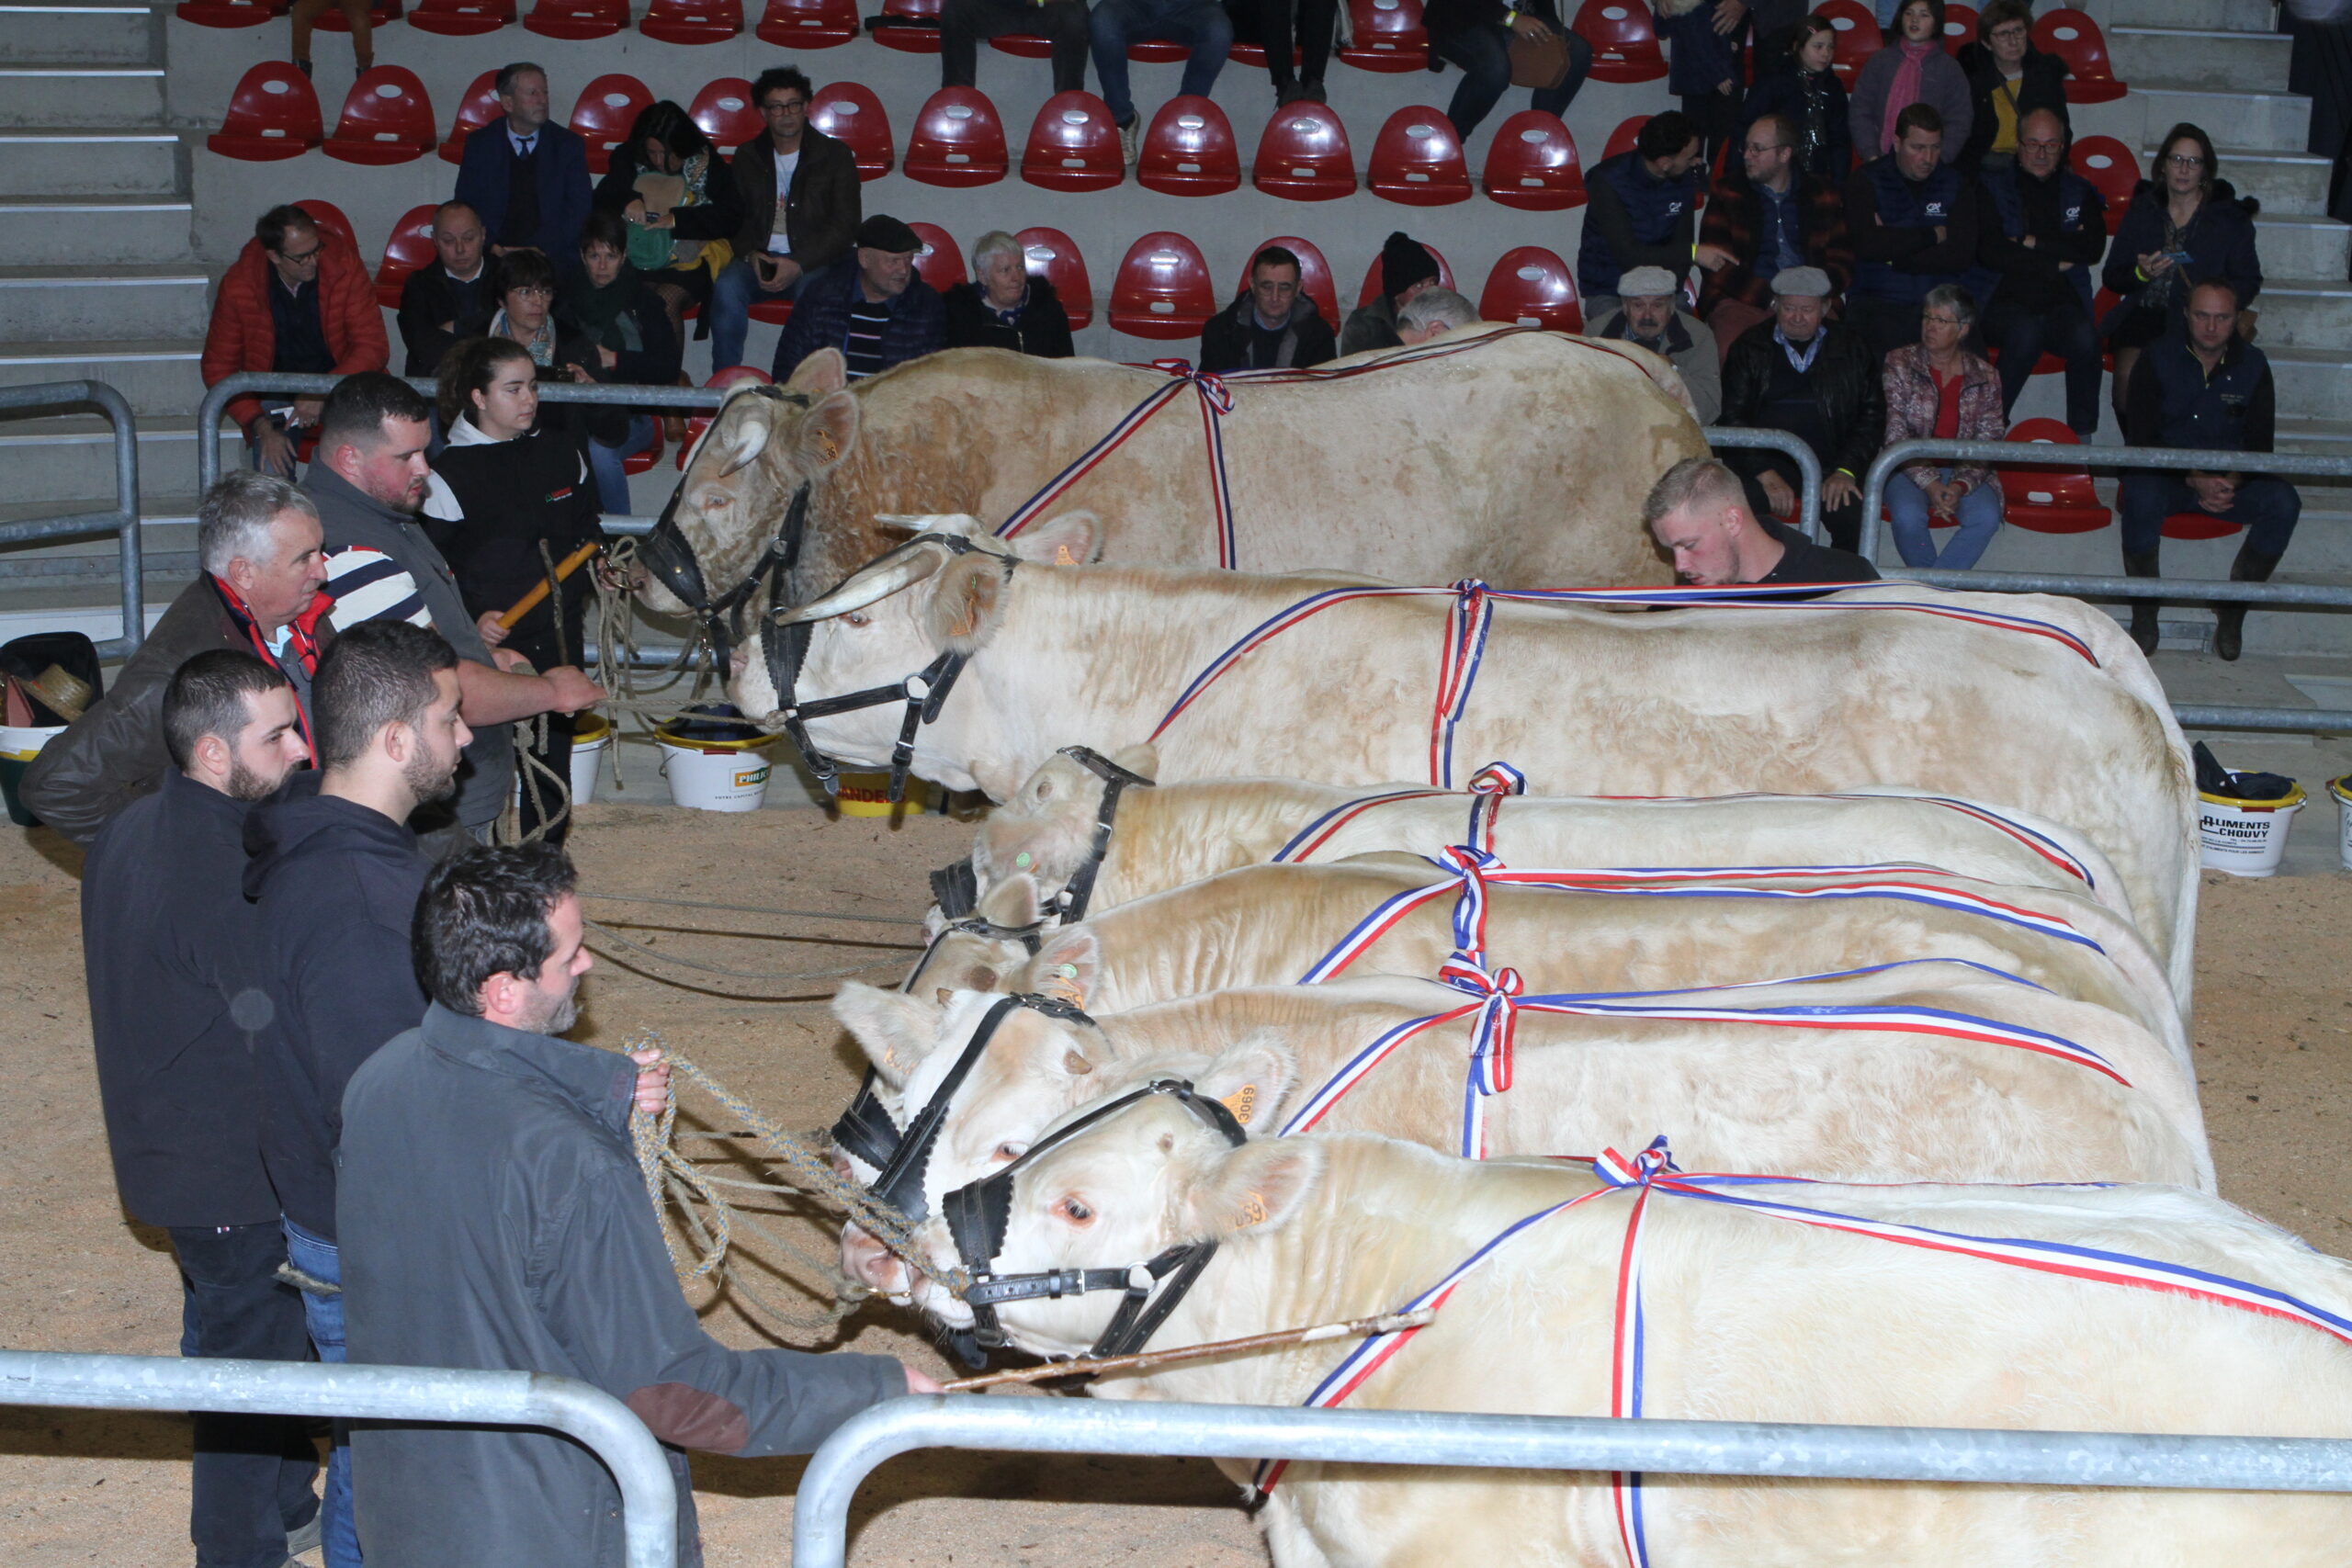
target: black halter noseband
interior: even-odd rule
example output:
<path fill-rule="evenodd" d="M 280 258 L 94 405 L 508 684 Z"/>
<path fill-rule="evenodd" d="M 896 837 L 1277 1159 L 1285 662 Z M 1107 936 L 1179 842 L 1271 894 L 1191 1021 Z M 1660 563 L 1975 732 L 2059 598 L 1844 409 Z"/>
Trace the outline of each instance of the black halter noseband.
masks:
<path fill-rule="evenodd" d="M 1071 758 L 1104 782 L 1104 790 L 1087 855 L 1052 904 L 1061 922 L 1069 925 L 1084 919 L 1111 840 L 1121 796 L 1127 786 L 1154 787 L 1156 782 L 1124 767 L 1085 746 L 1062 747 L 1060 754 Z"/>

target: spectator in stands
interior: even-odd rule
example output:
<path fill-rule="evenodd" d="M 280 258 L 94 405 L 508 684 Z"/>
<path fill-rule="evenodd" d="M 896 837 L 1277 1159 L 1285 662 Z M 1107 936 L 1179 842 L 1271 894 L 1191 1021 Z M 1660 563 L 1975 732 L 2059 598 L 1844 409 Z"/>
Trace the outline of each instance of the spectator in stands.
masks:
<path fill-rule="evenodd" d="M 520 343 L 538 367 L 543 379 L 585 384 L 603 379 L 604 355 L 576 324 L 557 316 L 554 307 L 558 288 L 555 271 L 544 257 L 533 252 L 517 252 L 505 258 L 501 268 L 501 302 L 489 333 Z M 630 412 L 615 405 L 549 404 L 544 410 L 543 423 L 584 445 L 593 440 L 616 448 L 624 446 L 629 435 Z"/>
<path fill-rule="evenodd" d="M 662 99 L 640 110 L 627 139 L 612 152 L 607 173 L 594 193 L 594 209 L 618 212 L 628 222 L 626 259 L 667 308 L 673 338 L 683 341 L 684 310 L 705 305 L 711 295 L 715 272 L 728 265 L 744 218 L 740 191 L 729 164 L 683 107 Z"/>
<path fill-rule="evenodd" d="M 1012 234 L 994 230 L 976 242 L 969 259 L 974 280 L 952 285 L 944 297 L 944 347 L 992 346 L 1038 357 L 1065 358 L 1074 355 L 1068 314 L 1047 277 L 1027 274 L 1025 253 Z"/>
<path fill-rule="evenodd" d="M 1266 246 L 1252 258 L 1249 286 L 1232 304 L 1204 321 L 1199 352 L 1199 368 L 1208 372 L 1255 369 L 1311 367 L 1335 357 L 1336 344 L 1332 329 L 1300 288 L 1301 267 L 1296 254 L 1283 246 Z"/>
<path fill-rule="evenodd" d="M 560 270 L 576 265 L 578 237 L 592 201 L 585 143 L 576 132 L 549 119 L 549 85 L 544 68 L 530 62 L 514 62 L 501 69 L 495 82 L 503 117 L 470 132 L 466 141 L 454 197 L 478 212 L 491 239 L 492 254 L 502 257 L 515 250 L 536 249 Z"/>
<path fill-rule="evenodd" d="M 225 476 L 208 491 L 198 507 L 197 549 L 201 574 L 177 594 L 100 700 L 39 751 L 19 786 L 23 801 L 46 825 L 67 838 L 87 845 L 114 814 L 157 789 L 173 766 L 160 713 L 172 675 L 190 658 L 221 649 L 250 652 L 272 664 L 292 683 L 306 744 L 313 739 L 307 719 L 311 675 L 321 651 L 333 638 L 319 515 L 308 498 L 282 479 L 242 470 Z"/>
<path fill-rule="evenodd" d="M 941 348 L 944 339 L 944 308 L 940 296 L 915 271 L 913 262 L 922 242 L 906 223 L 881 213 L 864 220 L 855 231 L 854 265 L 835 269 L 805 288 L 779 340 L 772 375 L 781 384 L 810 353 L 828 346 L 844 355 L 848 379 L 858 380 Z"/>
<path fill-rule="evenodd" d="M 290 9 L 291 37 L 291 60 L 308 79 L 314 74 L 311 51 L 311 36 L 318 18 L 326 11 L 330 0 L 293 0 Z M 352 39 L 356 73 L 363 74 L 373 66 L 371 0 L 332 0 L 345 18 Z"/>
<path fill-rule="evenodd" d="M 2000 441 L 2007 432 L 1999 378 L 1989 363 L 1962 347 L 1977 315 L 1974 301 L 1964 288 L 1948 284 L 1930 292 L 1923 303 L 1921 342 L 1893 350 L 1884 363 L 1885 446 L 1914 439 Z M 2002 492 L 1990 468 L 1981 463 L 1927 460 L 1905 465 L 1890 477 L 1883 494 L 1895 542 L 1906 566 L 1959 570 L 1973 567 L 2002 524 Z M 1958 531 L 1939 553 L 1929 530 L 1934 523 L 1957 524 Z"/>
<path fill-rule="evenodd" d="M 1398 334 L 1401 346 L 1418 346 L 1450 332 L 1477 327 L 1481 321 L 1476 307 L 1461 293 L 1434 285 L 1417 293 L 1398 313 Z"/>
<path fill-rule="evenodd" d="M 1866 163 L 1849 178 L 1845 195 L 1848 231 L 1857 260 L 1854 282 L 1847 299 L 1846 317 L 1869 346 L 1873 364 L 1883 362 L 1886 352 L 1918 339 L 1920 302 L 1933 288 L 1959 282 L 1977 262 L 1981 194 L 1977 183 L 1940 159 L 1944 130 L 1935 107 L 1920 102 L 1903 110 L 1894 151 Z"/>
<path fill-rule="evenodd" d="M 1845 549 L 1816 545 L 1802 532 L 1761 514 L 1742 480 L 1725 463 L 1712 457 L 1686 457 L 1661 475 L 1645 503 L 1645 525 L 1673 558 L 1679 579 L 1693 585 L 1844 583 L 1875 581 L 1880 576 L 1869 561 Z"/>
<path fill-rule="evenodd" d="M 454 807 L 432 813 L 419 824 L 437 850 L 484 839 L 512 796 L 514 769 L 509 724 L 544 713 L 573 713 L 600 702 L 605 694 L 576 667 L 561 666 L 536 674 L 504 667 L 517 656 L 496 657 L 481 639 L 447 562 L 416 521 L 428 491 L 428 403 L 401 379 L 377 373 L 347 378 L 326 401 L 318 454 L 302 486 L 324 523 L 328 583 L 339 630 L 379 620 L 402 621 L 438 631 L 458 651 L 464 717 L 475 732 Z"/>
<path fill-rule="evenodd" d="M 1334 43 L 1340 0 L 1235 0 L 1236 5 L 1254 13 L 1256 39 L 1263 48 L 1277 108 L 1300 101 L 1326 102 L 1324 78 Z M 1298 55 L 1295 77 L 1292 56 Z"/>
<path fill-rule="evenodd" d="M 1578 288 L 1589 318 L 1603 317 L 1616 310 L 1619 276 L 1639 265 L 1663 266 L 1679 275 L 1688 269 L 1692 259 L 1702 141 L 1693 121 L 1677 110 L 1653 116 L 1641 127 L 1634 148 L 1601 161 L 1586 173 L 1589 198 L 1577 258 Z"/>
<path fill-rule="evenodd" d="M 1690 395 L 1698 421 L 1702 425 L 1713 423 L 1721 409 L 1720 356 L 1713 337 L 1697 319 L 1680 308 L 1676 278 L 1663 267 L 1645 267 L 1629 270 L 1621 280 L 1621 309 L 1600 325 L 1594 336 L 1632 342 L 1668 359 L 1680 374 Z"/>
<path fill-rule="evenodd" d="M 1658 36 L 1669 48 L 1668 90 L 1679 96 L 1681 109 L 1698 130 L 1702 141 L 1702 165 L 1713 168 L 1717 153 L 1736 130 L 1739 121 L 1743 66 L 1740 57 L 1747 11 L 1745 0 L 1654 0 Z"/>
<path fill-rule="evenodd" d="M 2066 123 L 2054 112 L 2036 107 L 2023 116 L 2014 161 L 1984 173 L 1979 258 L 1999 278 L 1987 309 L 1983 337 L 1998 352 L 2005 418 L 2012 411 L 2045 349 L 2064 361 L 2067 424 L 2086 441 L 2098 430 L 2103 353 L 2093 314 L 2091 276 L 2107 246 L 2103 200 L 2095 187 L 2066 165 Z"/>
<path fill-rule="evenodd" d="M 2045 111 L 2058 118 L 2063 131 L 2071 130 L 2064 87 L 2068 70 L 2062 60 L 2034 49 L 2030 42 L 2032 11 L 2028 0 L 1990 0 L 1977 22 L 1977 42 L 1962 51 L 1959 61 L 1967 74 L 1972 94 L 1972 125 L 1958 161 L 1963 170 L 1973 173 L 2004 168 L 2016 161 L 2023 119 L 2036 111 Z"/>
<path fill-rule="evenodd" d="M 1785 266 L 1812 265 L 1829 276 L 1833 297 L 1843 293 L 1853 278 L 1853 254 L 1847 234 L 1840 183 L 1817 180 L 1799 163 L 1795 132 L 1787 117 L 1772 113 L 1753 120 L 1744 135 L 1738 164 L 1716 179 L 1705 210 L 1694 259 L 1702 271 L 1699 313 L 1713 330 L 1720 357 L 1747 329 L 1770 317 L 1771 280 Z"/>
<path fill-rule="evenodd" d="M 1836 47 L 1836 29 L 1826 18 L 1807 15 L 1795 23 L 1786 54 L 1776 70 L 1768 65 L 1744 99 L 1741 110 L 1742 133 L 1766 115 L 1780 115 L 1791 125 L 1797 167 L 1813 180 L 1839 190 L 1853 165 L 1848 95 L 1832 68 Z"/>
<path fill-rule="evenodd" d="M 561 286 L 557 314 L 564 336 L 574 336 L 594 361 L 590 373 L 599 382 L 636 386 L 673 386 L 679 383 L 683 346 L 674 333 L 673 316 L 659 289 L 628 261 L 627 249 L 636 233 L 616 212 L 607 209 L 592 212 L 583 230 L 581 273 Z M 588 437 L 585 453 L 594 477 L 597 503 L 605 513 L 626 516 L 632 512 L 625 461 L 652 445 L 655 435 L 654 413 L 649 410 L 580 410 L 592 417 L 578 427 Z"/>
<path fill-rule="evenodd" d="M 1127 48 L 1137 41 L 1165 40 L 1188 46 L 1189 52 L 1179 87 L 1180 96 L 1209 96 L 1234 42 L 1234 26 L 1220 0 L 1095 0 L 1089 19 L 1091 45 L 1102 96 L 1119 130 L 1125 164 L 1132 168 L 1138 161 L 1141 123 L 1132 95 Z"/>
<path fill-rule="evenodd" d="M 1973 124 L 1973 97 L 1968 79 L 1943 48 L 1943 0 L 1902 0 L 1894 25 L 1886 31 L 1886 45 L 1866 61 L 1857 76 L 1849 105 L 1849 127 L 1857 158 L 1867 161 L 1891 153 L 1903 132 L 1899 121 L 1905 109 L 1918 103 L 1934 108 L 1943 140 L 1938 155 L 1944 164 L 1957 163 Z"/>
<path fill-rule="evenodd" d="M 2100 322 L 2113 353 L 2118 417 L 2129 428 L 2125 409 L 2136 361 L 2148 343 L 2168 332 L 2179 336 L 2190 288 L 2210 279 L 2228 282 L 2244 312 L 2258 294 L 2265 279 L 2256 249 L 2253 198 L 2239 198 L 2230 182 L 2220 177 L 2211 141 L 2201 129 L 2187 123 L 2173 126 L 2158 147 L 2154 179 L 2141 181 L 2115 230 L 2101 280 L 2122 299 Z M 2249 313 L 2241 321 L 2241 332 L 2251 338 L 2254 322 Z"/>
<path fill-rule="evenodd" d="M 1401 231 L 1392 231 L 1385 242 L 1380 259 L 1380 289 L 1374 299 L 1348 314 L 1339 340 L 1338 352 L 1340 355 L 1399 346 L 1397 324 L 1401 309 L 1425 289 L 1438 286 L 1441 275 L 1439 265 L 1428 249 Z"/>
<path fill-rule="evenodd" d="M 277 1201 L 261 1158 L 261 1114 L 247 1015 L 234 1004 L 254 954 L 250 911 L 242 891 L 247 807 L 271 794 L 309 757 L 300 711 L 285 674 L 245 650 L 216 647 L 188 658 L 164 686 L 160 720 L 171 763 L 158 794 L 131 802 L 101 829 L 83 866 L 81 897 L 85 978 L 99 1090 L 119 1201 L 136 1223 L 165 1230 L 183 1285 L 182 1355 L 300 1362 L 309 1354 L 299 1294 L 277 1277 L 287 1256 Z M 189 1531 L 202 1564 L 278 1563 L 317 1543 L 316 1456 L 301 1423 L 277 1416 L 196 1415 Z"/>
<path fill-rule="evenodd" d="M 2242 303 L 2226 279 L 2199 281 L 2188 293 L 2186 332 L 2166 333 L 2148 344 L 2137 359 L 2125 414 L 2124 432 L 2131 446 L 2267 453 L 2275 448 L 2275 386 L 2266 355 L 2238 331 Z M 2129 473 L 2122 479 L 2119 502 L 2126 572 L 2134 577 L 2157 577 L 2163 521 L 2176 513 L 2200 511 L 2247 528 L 2229 574 L 2232 581 L 2267 581 L 2281 559 L 2300 518 L 2301 498 L 2290 481 L 2262 475 L 2175 470 Z M 2246 606 L 2216 603 L 2215 652 L 2226 661 L 2238 659 Z M 2158 636 L 2156 602 L 2135 599 L 2131 633 L 2144 651 L 2154 652 Z"/>
<path fill-rule="evenodd" d="M 269 209 L 220 279 L 199 365 L 208 388 L 240 371 L 345 375 L 386 367 L 390 353 L 380 311 L 365 264 L 350 243 L 324 231 L 297 205 Z M 252 396 L 232 400 L 226 412 L 245 432 L 250 459 L 263 471 L 288 479 L 293 476 L 298 443 L 317 424 L 321 399 L 271 394 L 267 402 Z"/>
<path fill-rule="evenodd" d="M 1530 107 L 1563 117 L 1590 72 L 1593 55 L 1589 42 L 1564 25 L 1553 0 L 1528 0 L 1519 5 L 1506 5 L 1503 0 L 1430 0 L 1422 16 L 1432 56 L 1455 65 L 1464 73 L 1446 110 L 1450 123 L 1464 143 L 1513 83 L 1510 48 L 1515 38 L 1539 41 L 1558 38 L 1565 53 L 1566 73 L 1555 85 L 1532 88 Z"/>
<path fill-rule="evenodd" d="M 943 87 L 976 87 L 978 41 L 1008 34 L 1040 34 L 1050 41 L 1053 92 L 1083 90 L 1090 36 L 1087 0 L 943 0 L 939 9 Z"/>
<path fill-rule="evenodd" d="M 1826 321 L 1829 280 L 1817 267 L 1783 268 L 1774 278 L 1774 318 L 1746 332 L 1724 364 L 1721 425 L 1782 430 L 1797 436 L 1814 452 L 1823 471 L 1821 507 L 1828 537 L 1841 549 L 1856 548 L 1860 534 L 1860 479 L 1879 450 L 1885 422 L 1881 367 L 1851 327 Z M 1744 480 L 1752 515 L 1793 517 L 1799 503 L 1800 474 L 1790 457 L 1769 449 L 1741 449 L 1729 456 Z"/>
<path fill-rule="evenodd" d="M 435 376 L 442 358 L 456 342 L 485 333 L 500 304 L 496 263 L 486 254 L 486 231 L 474 209 L 454 200 L 436 209 L 433 223 L 436 261 L 412 273 L 404 282 L 396 321 L 407 354 L 403 374 L 412 378 Z"/>
<path fill-rule="evenodd" d="M 620 1055 L 560 1039 L 576 1019 L 575 986 L 590 966 L 573 869 L 559 849 L 536 845 L 470 852 L 430 876 L 414 920 L 414 970 L 433 1001 L 420 1024 L 388 1043 L 354 1075 L 345 1103 L 338 1220 L 349 1253 L 348 1307 L 353 1359 L 375 1364 L 446 1366 L 576 1377 L 624 1402 L 668 1446 L 678 1504 L 675 1542 L 681 1565 L 703 1560 L 684 1447 L 752 1456 L 808 1450 L 860 1409 L 899 1393 L 936 1392 L 938 1385 L 888 1357 L 723 1348 L 704 1331 L 678 1287 L 628 1143 L 631 1107 L 659 1108 L 665 1095 Z M 357 1437 L 370 1550 L 392 1563 L 616 1568 L 623 1559 L 621 1495 L 603 1464 L 576 1441 L 553 1432 L 412 1423 L 373 1423 Z"/>
<path fill-rule="evenodd" d="M 862 214 L 861 187 L 853 155 L 846 144 L 807 125 L 813 89 L 806 74 L 786 66 L 763 72 L 754 84 L 752 97 L 767 126 L 766 140 L 739 147 L 731 166 L 742 217 L 730 262 L 715 278 L 709 310 L 714 370 L 741 365 L 754 299 L 792 300 L 815 277 L 851 254 Z"/>

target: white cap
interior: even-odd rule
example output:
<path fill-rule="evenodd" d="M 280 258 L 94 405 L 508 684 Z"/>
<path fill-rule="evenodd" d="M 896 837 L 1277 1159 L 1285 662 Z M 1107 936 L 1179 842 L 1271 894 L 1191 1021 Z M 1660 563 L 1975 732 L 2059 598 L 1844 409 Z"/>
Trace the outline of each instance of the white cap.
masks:
<path fill-rule="evenodd" d="M 1776 297 L 1797 297 L 1826 298 L 1832 292 L 1831 284 L 1825 271 L 1817 267 L 1805 265 L 1781 269 L 1774 276 L 1771 283 L 1772 291 Z"/>
<path fill-rule="evenodd" d="M 1617 291 L 1621 298 L 1668 296 L 1677 292 L 1677 283 L 1672 274 L 1662 266 L 1644 265 L 1626 272 L 1620 278 Z"/>

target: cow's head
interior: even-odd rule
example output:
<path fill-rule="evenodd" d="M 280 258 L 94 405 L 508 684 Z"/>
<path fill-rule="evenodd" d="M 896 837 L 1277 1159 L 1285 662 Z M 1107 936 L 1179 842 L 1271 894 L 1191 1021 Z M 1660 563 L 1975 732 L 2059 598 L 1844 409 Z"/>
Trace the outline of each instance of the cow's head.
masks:
<path fill-rule="evenodd" d="M 971 917 L 950 920 L 934 906 L 926 915 L 927 949 L 901 989 L 913 994 L 929 995 L 945 987 L 999 992 L 1030 963 L 1035 948 L 1023 933 L 1039 925 L 1044 914 L 1041 896 L 1035 881 L 1018 875 L 1001 882 L 979 898 Z"/>
<path fill-rule="evenodd" d="M 1029 875 L 1044 887 L 1057 889 L 1066 886 L 1089 856 L 1107 781 L 1074 759 L 1057 752 L 1031 774 L 1012 797 L 990 812 L 977 836 L 971 860 L 978 887 L 985 890 L 1010 877 Z M 1150 780 L 1159 774 L 1158 750 L 1147 743 L 1121 750 L 1110 759 L 1116 765 Z"/>

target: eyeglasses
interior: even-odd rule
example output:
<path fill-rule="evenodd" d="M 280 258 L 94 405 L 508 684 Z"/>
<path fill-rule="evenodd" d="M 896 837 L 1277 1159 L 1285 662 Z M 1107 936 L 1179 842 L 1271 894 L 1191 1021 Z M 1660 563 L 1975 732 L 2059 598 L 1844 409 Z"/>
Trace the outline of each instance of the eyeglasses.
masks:
<path fill-rule="evenodd" d="M 289 264 L 300 265 L 313 261 L 322 254 L 323 247 L 322 243 L 300 254 L 289 251 L 281 251 L 277 254 L 280 259 Z"/>
<path fill-rule="evenodd" d="M 2035 139 L 2020 141 L 2019 144 L 2021 149 L 2044 151 L 2056 151 L 2062 149 L 2065 143 L 2058 140 Z"/>
<path fill-rule="evenodd" d="M 1923 312 L 1922 319 L 1923 323 L 1936 324 L 1959 329 L 1965 324 L 1954 317 L 1938 315 L 1931 312 Z"/>
<path fill-rule="evenodd" d="M 2200 155 L 2191 154 L 2169 154 L 2162 160 L 2168 166 L 2181 168 L 2203 168 L 2205 161 Z"/>
<path fill-rule="evenodd" d="M 507 292 L 517 296 L 544 299 L 552 298 L 555 291 L 551 287 L 541 285 L 527 285 L 512 287 Z"/>
<path fill-rule="evenodd" d="M 2014 24 L 1995 28 L 1988 36 L 1990 39 L 2007 41 L 2023 40 L 2028 35 L 2028 29 L 2021 25 Z"/>
<path fill-rule="evenodd" d="M 1743 152 L 1748 154 L 1759 155 L 1784 149 L 1791 144 L 1769 144 L 1761 145 L 1750 143 L 1745 145 Z"/>
<path fill-rule="evenodd" d="M 775 116 L 806 112 L 808 107 L 808 101 L 801 99 L 785 101 L 768 101 L 760 106 L 763 115 Z"/>

